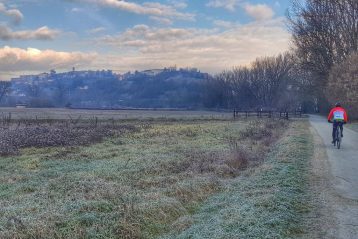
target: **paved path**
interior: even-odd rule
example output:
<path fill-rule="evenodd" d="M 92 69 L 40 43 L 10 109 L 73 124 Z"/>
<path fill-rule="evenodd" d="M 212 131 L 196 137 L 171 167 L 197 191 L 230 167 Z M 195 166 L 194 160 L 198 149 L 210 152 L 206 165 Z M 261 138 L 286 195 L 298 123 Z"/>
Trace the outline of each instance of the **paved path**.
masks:
<path fill-rule="evenodd" d="M 331 144 L 332 138 L 332 125 L 323 117 L 312 115 L 311 114 L 310 119 L 311 124 L 322 139 L 327 155 L 331 181 L 332 189 L 332 197 L 335 197 L 333 208 L 338 225 L 338 233 L 337 238 L 347 238 L 358 239 L 358 133 L 345 127 L 343 132 L 344 136 L 341 146 L 339 150 Z"/>

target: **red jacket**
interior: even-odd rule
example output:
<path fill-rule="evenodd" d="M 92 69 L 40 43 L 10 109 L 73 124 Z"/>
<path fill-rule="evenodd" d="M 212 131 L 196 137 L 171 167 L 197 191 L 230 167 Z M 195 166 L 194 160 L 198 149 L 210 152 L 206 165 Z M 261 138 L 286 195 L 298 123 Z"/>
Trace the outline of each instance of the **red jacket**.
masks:
<path fill-rule="evenodd" d="M 348 121 L 348 117 L 347 113 L 345 109 L 341 107 L 336 107 L 334 108 L 330 111 L 330 112 L 328 116 L 328 120 L 332 120 L 341 121 L 347 122 Z"/>

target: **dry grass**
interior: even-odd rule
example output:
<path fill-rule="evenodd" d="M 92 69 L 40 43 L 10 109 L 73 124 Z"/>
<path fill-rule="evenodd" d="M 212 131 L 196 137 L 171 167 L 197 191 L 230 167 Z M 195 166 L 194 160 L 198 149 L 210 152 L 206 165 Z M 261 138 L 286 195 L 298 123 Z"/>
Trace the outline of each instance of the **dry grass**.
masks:
<path fill-rule="evenodd" d="M 17 120 L 25 119 L 52 120 L 61 120 L 78 119 L 80 116 L 82 120 L 89 120 L 95 118 L 99 120 L 136 120 L 141 119 L 145 120 L 152 119 L 162 119 L 181 120 L 186 119 L 190 120 L 195 119 L 218 119 L 223 120 L 232 118 L 232 112 L 199 111 L 161 110 L 160 109 L 156 110 L 96 110 L 74 109 L 47 108 L 28 108 L 24 109 L 10 108 L 0 108 L 0 118 L 9 117 L 9 113 L 12 119 Z"/>
<path fill-rule="evenodd" d="M 19 149 L 30 147 L 43 147 L 66 146 L 71 146 L 88 145 L 100 142 L 107 137 L 113 137 L 129 131 L 135 131 L 140 129 L 132 125 L 125 125 L 121 124 L 117 125 L 113 124 L 103 124 L 96 126 L 87 123 L 73 124 L 67 121 L 63 122 L 57 122 L 49 124 L 47 123 L 17 124 L 11 124 L 4 127 L 0 128 L 0 155 L 3 156 L 15 155 L 19 153 Z"/>
<path fill-rule="evenodd" d="M 313 153 L 312 139 L 306 122 L 296 122 L 291 124 L 289 129 L 266 157 L 265 162 L 253 168 L 247 170 L 237 177 L 225 181 L 224 190 L 212 196 L 206 200 L 191 218 L 192 225 L 179 232 L 173 231 L 161 238 L 243 238 L 312 238 L 307 229 L 317 224 L 317 218 L 310 218 L 312 209 L 311 196 L 309 190 L 309 161 Z M 183 220 L 183 227 L 188 220 Z"/>
<path fill-rule="evenodd" d="M 120 134 L 104 134 L 105 140 L 100 143 L 92 144 L 99 141 L 90 141 L 90 145 L 80 147 L 76 146 L 56 147 L 24 147 L 19 155 L 14 157 L 4 157 L 0 159 L 0 238 L 153 238 L 173 230 L 180 231 L 190 227 L 193 222 L 190 217 L 208 197 L 220 191 L 227 181 L 240 175 L 244 169 L 252 166 L 259 165 L 287 126 L 283 121 L 256 120 L 252 122 L 205 121 L 181 122 L 133 122 L 131 127 L 119 127 Z M 90 131 L 80 131 L 83 137 Z"/>

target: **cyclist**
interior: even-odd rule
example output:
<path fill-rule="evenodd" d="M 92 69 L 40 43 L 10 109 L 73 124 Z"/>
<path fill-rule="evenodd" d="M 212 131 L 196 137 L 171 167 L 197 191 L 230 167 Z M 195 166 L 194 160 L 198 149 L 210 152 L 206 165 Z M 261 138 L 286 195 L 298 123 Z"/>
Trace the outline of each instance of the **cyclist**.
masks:
<path fill-rule="evenodd" d="M 345 109 L 341 107 L 341 104 L 337 102 L 335 105 L 335 106 L 330 112 L 328 116 L 328 122 L 331 123 L 333 119 L 333 128 L 332 135 L 333 139 L 332 144 L 336 143 L 335 142 L 335 134 L 338 126 L 341 130 L 341 137 L 343 137 L 343 124 L 347 123 L 348 119 L 348 117 L 347 113 Z"/>

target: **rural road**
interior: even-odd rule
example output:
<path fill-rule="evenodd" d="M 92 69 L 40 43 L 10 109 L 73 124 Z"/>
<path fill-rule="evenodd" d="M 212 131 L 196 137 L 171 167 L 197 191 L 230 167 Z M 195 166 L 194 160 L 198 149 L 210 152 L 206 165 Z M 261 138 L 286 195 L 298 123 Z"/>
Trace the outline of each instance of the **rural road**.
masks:
<path fill-rule="evenodd" d="M 310 117 L 310 123 L 322 140 L 321 145 L 315 145 L 316 147 L 320 147 L 326 151 L 326 158 L 322 158 L 322 160 L 327 160 L 327 171 L 330 175 L 327 177 L 330 181 L 329 186 L 330 184 L 331 189 L 329 189 L 332 204 L 332 208 L 337 224 L 337 234 L 333 238 L 358 239 L 358 133 L 345 127 L 343 132 L 344 136 L 341 147 L 339 150 L 331 144 L 332 138 L 332 125 L 327 122 L 326 118 L 320 116 L 312 115 Z"/>

